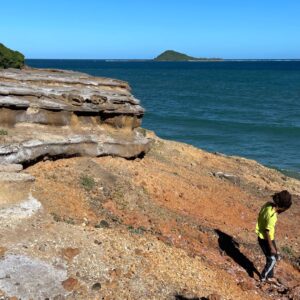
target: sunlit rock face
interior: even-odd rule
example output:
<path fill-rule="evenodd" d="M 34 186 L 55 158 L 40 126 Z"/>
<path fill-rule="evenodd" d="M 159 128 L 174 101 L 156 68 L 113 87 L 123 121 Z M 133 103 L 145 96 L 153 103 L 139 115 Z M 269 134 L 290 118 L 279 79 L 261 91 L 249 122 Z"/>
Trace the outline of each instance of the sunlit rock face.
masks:
<path fill-rule="evenodd" d="M 92 156 L 113 155 L 130 158 L 145 154 L 149 150 L 150 140 L 144 137 L 139 127 L 145 110 L 139 105 L 139 101 L 131 94 L 129 85 L 125 82 L 113 79 L 94 77 L 81 73 L 69 71 L 37 69 L 26 69 L 20 70 L 8 69 L 0 71 L 0 163 L 25 163 L 46 156 L 64 156 L 87 155 Z"/>

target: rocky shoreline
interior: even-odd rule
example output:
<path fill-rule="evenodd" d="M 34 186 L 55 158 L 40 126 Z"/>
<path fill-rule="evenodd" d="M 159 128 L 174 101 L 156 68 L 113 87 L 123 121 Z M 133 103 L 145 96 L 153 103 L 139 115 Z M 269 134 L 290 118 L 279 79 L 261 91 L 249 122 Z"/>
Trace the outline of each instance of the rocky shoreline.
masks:
<path fill-rule="evenodd" d="M 74 72 L 29 69 L 19 70 L 0 70 L 0 224 L 0 299 L 241 299 L 299 299 L 300 282 L 299 263 L 300 182 L 248 159 L 209 153 L 186 144 L 162 140 L 152 132 L 140 128 L 144 111 L 132 94 L 127 83 L 113 79 L 97 78 Z M 283 258 L 275 271 L 281 279 L 282 286 L 258 286 L 254 268 L 261 269 L 264 260 L 256 243 L 254 228 L 258 211 L 274 192 L 287 188 L 294 196 L 293 208 L 279 218 L 277 237 Z"/>

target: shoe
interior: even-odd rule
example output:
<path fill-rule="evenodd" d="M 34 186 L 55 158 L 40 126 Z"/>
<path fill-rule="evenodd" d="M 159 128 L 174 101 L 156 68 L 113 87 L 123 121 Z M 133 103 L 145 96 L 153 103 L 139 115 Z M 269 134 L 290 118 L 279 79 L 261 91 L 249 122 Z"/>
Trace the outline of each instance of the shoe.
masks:
<path fill-rule="evenodd" d="M 278 281 L 277 279 L 272 277 L 273 278 L 267 278 L 266 281 L 267 283 L 276 285 L 277 286 L 281 286 L 281 285 Z"/>

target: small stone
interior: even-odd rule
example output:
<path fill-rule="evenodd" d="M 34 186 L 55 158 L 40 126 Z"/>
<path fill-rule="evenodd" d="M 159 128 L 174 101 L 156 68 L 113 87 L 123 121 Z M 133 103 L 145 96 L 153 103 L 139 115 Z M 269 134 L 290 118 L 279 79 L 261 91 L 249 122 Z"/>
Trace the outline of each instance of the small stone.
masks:
<path fill-rule="evenodd" d="M 99 224 L 95 225 L 95 228 L 109 228 L 109 223 L 105 220 L 101 220 Z"/>
<path fill-rule="evenodd" d="M 222 298 L 219 294 L 215 293 L 213 293 L 208 296 L 208 300 L 222 300 Z"/>
<path fill-rule="evenodd" d="M 140 256 L 141 255 L 143 254 L 143 251 L 139 249 L 135 249 L 135 254 Z"/>
<path fill-rule="evenodd" d="M 62 282 L 62 286 L 68 291 L 72 291 L 73 290 L 77 287 L 79 282 L 78 281 L 77 279 L 70 277 L 69 278 Z"/>
<path fill-rule="evenodd" d="M 0 247 L 0 257 L 4 256 L 6 251 L 7 251 L 7 248 L 3 247 Z"/>
<path fill-rule="evenodd" d="M 254 290 L 255 288 L 255 284 L 253 282 L 249 281 L 243 281 L 238 284 L 243 291 Z"/>
<path fill-rule="evenodd" d="M 238 184 L 240 183 L 240 179 L 236 176 L 231 174 L 224 173 L 219 171 L 220 172 L 217 172 L 213 173 L 214 176 L 222 179 L 225 179 L 233 183 L 234 184 Z"/>
<path fill-rule="evenodd" d="M 45 252 L 46 250 L 46 245 L 40 245 L 38 249 L 40 250 L 38 251 Z"/>
<path fill-rule="evenodd" d="M 120 269 L 114 269 L 109 272 L 109 273 L 111 277 L 112 281 L 113 280 L 116 278 L 120 277 L 121 273 L 122 273 Z"/>
<path fill-rule="evenodd" d="M 73 248 L 69 247 L 69 248 L 62 249 L 62 253 L 64 258 L 65 258 L 69 261 L 70 261 L 81 252 L 80 251 L 78 248 Z"/>
<path fill-rule="evenodd" d="M 284 286 L 289 286 L 289 284 L 287 280 L 283 278 L 279 278 L 277 279 L 280 284 Z"/>
<path fill-rule="evenodd" d="M 92 287 L 93 292 L 94 291 L 97 291 L 101 289 L 101 285 L 98 281 L 97 283 L 94 283 Z"/>

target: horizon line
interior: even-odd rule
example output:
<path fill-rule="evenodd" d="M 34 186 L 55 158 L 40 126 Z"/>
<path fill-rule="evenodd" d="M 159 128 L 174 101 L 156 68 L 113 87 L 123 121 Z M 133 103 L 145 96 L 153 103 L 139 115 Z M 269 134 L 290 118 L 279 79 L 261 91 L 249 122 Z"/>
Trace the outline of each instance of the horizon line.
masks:
<path fill-rule="evenodd" d="M 201 61 L 199 62 L 212 61 L 219 61 L 217 62 L 226 61 L 254 61 L 261 60 L 282 61 L 299 61 L 300 59 L 300 58 L 202 58 L 204 59 L 194 60 L 183 60 L 180 62 L 196 62 Z M 95 60 L 112 61 L 116 60 L 121 61 L 127 61 L 131 60 L 138 61 L 150 61 L 165 62 L 169 62 L 165 60 L 159 61 L 158 61 L 152 58 L 25 58 L 25 60 Z M 173 60 L 175 61 L 168 61 L 171 62 L 179 62 L 181 61 L 177 61 Z"/>

